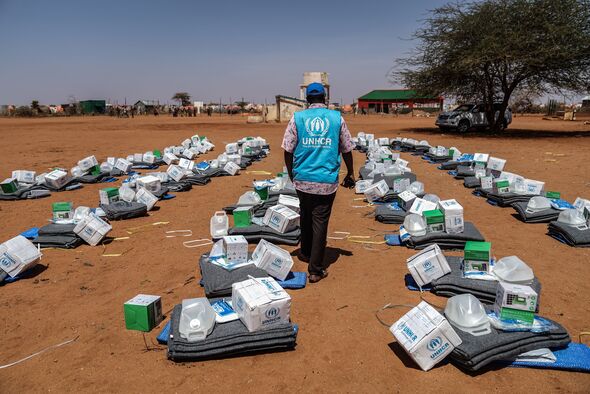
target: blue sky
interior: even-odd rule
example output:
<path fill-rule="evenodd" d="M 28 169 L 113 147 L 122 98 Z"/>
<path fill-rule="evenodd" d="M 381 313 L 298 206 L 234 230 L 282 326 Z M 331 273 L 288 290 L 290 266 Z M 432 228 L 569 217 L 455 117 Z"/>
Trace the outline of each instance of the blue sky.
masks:
<path fill-rule="evenodd" d="M 0 104 L 27 104 L 36 98 L 42 103 L 64 103 L 70 95 L 80 99 L 108 99 L 112 102 L 133 102 L 139 99 L 158 99 L 165 103 L 176 91 L 188 91 L 195 100 L 230 102 L 243 98 L 247 101 L 273 101 L 276 94 L 297 96 L 304 71 L 329 71 L 333 101 L 349 102 L 373 89 L 391 87 L 386 76 L 396 58 L 404 55 L 413 45 L 408 39 L 430 9 L 447 2 L 442 0 L 386 1 L 300 1 L 291 3 L 280 1 L 140 1 L 0 0 L 0 35 L 3 44 L 0 59 Z"/>

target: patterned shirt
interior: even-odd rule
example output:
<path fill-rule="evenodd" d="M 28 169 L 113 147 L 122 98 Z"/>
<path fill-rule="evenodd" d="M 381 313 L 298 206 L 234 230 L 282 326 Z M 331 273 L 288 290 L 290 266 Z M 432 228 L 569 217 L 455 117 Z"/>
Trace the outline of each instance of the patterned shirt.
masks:
<path fill-rule="evenodd" d="M 328 195 L 336 192 L 338 187 L 338 183 L 323 183 L 304 181 L 298 181 L 294 180 L 294 185 L 297 190 L 307 193 L 321 195 Z M 282 144 L 282 148 L 289 153 L 293 153 L 297 145 L 298 139 L 296 123 L 295 124 L 294 115 L 290 120 L 287 126 Z M 341 123 L 339 143 L 339 149 L 340 153 L 347 153 L 352 151 L 354 147 L 350 132 L 344 119 L 341 116 Z M 326 105 L 317 103 L 309 106 L 310 109 L 317 108 L 326 108 Z"/>

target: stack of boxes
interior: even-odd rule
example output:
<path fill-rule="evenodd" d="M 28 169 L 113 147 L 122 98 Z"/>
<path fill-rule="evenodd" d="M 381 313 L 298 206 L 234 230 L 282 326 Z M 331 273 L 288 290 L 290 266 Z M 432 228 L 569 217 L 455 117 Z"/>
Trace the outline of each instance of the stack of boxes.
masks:
<path fill-rule="evenodd" d="M 537 308 L 538 294 L 529 286 L 504 282 L 500 282 L 497 288 L 496 299 L 494 307 L 497 316 L 503 321 L 514 322 L 518 324 L 532 325 L 534 321 L 535 312 Z"/>
<path fill-rule="evenodd" d="M 114 187 L 109 187 L 111 188 L 106 188 L 99 190 L 100 204 L 104 205 L 108 205 L 114 202 L 116 202 L 120 200 L 119 193 L 119 189 Z"/>
<path fill-rule="evenodd" d="M 73 219 L 74 213 L 73 206 L 71 202 L 56 202 L 52 204 L 53 219 L 54 221 L 67 220 Z"/>

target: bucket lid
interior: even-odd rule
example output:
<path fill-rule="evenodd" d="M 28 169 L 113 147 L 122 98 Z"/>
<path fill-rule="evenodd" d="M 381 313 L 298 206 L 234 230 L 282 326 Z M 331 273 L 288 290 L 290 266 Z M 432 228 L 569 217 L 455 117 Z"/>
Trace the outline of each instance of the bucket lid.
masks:
<path fill-rule="evenodd" d="M 535 196 L 530 199 L 527 205 L 525 212 L 529 213 L 533 213 L 542 211 L 551 208 L 551 202 L 548 198 L 541 196 Z"/>
<path fill-rule="evenodd" d="M 435 194 L 426 194 L 421 198 L 424 200 L 437 204 L 440 200 L 439 196 Z"/>
<path fill-rule="evenodd" d="M 495 265 L 493 270 L 493 274 L 498 277 L 501 281 L 505 282 L 523 284 L 530 284 L 534 278 L 534 274 L 533 271 L 526 263 L 516 256 L 507 256 L 498 260 Z"/>
<path fill-rule="evenodd" d="M 448 301 L 444 313 L 446 317 L 452 325 L 461 330 L 475 336 L 481 336 L 491 333 L 490 322 L 483 305 L 476 297 L 471 294 L 461 294 L 451 297 Z"/>
<path fill-rule="evenodd" d="M 576 209 L 566 209 L 561 212 L 558 217 L 557 221 L 566 225 L 570 226 L 575 227 L 581 230 L 587 230 L 588 228 L 586 221 L 586 219 L 582 213 Z"/>
<path fill-rule="evenodd" d="M 418 181 L 415 181 L 411 183 L 408 190 L 417 195 L 418 194 L 420 194 L 424 192 L 424 185 L 422 182 Z"/>
<path fill-rule="evenodd" d="M 412 213 L 405 216 L 403 227 L 413 236 L 422 236 L 426 234 L 426 222 L 423 216 L 416 214 Z"/>

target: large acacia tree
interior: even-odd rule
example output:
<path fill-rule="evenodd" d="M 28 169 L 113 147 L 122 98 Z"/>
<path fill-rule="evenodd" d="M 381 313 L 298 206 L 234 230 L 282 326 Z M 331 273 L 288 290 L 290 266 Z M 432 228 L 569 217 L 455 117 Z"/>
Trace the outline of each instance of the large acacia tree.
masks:
<path fill-rule="evenodd" d="M 392 79 L 425 94 L 441 94 L 463 100 L 475 100 L 484 103 L 490 129 L 496 131 L 502 129 L 505 110 L 513 93 L 522 89 L 540 94 L 551 92 L 576 92 L 590 89 L 590 0 L 485 0 L 480 2 L 454 3 L 432 10 L 421 28 L 413 34 L 418 46 L 409 56 L 399 60 L 391 75 Z M 499 113 L 496 117 L 492 103 L 501 103 Z"/>

